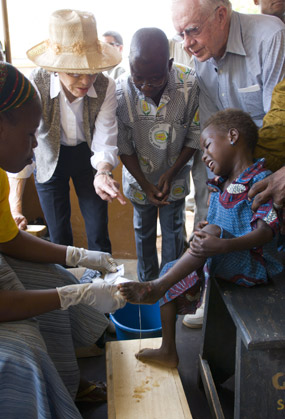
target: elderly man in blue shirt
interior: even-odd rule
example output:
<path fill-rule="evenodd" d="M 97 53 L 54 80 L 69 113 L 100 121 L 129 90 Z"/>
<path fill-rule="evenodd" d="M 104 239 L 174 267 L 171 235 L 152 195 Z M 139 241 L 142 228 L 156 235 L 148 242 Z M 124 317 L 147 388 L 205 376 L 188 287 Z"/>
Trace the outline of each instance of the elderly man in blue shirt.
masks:
<path fill-rule="evenodd" d="M 262 126 L 263 118 L 270 108 L 272 92 L 274 87 L 285 77 L 285 26 L 282 21 L 271 16 L 263 15 L 248 15 L 232 11 L 232 6 L 230 0 L 172 0 L 172 15 L 174 27 L 184 41 L 184 46 L 194 57 L 196 73 L 200 89 L 199 103 L 200 123 L 202 129 L 206 120 L 215 112 L 228 108 L 238 108 L 249 113 L 258 127 Z M 184 318 L 184 324 L 191 321 Z M 278 172 L 272 176 L 281 176 Z"/>
<path fill-rule="evenodd" d="M 201 91 L 199 105 L 201 126 L 207 120 L 212 113 L 229 107 L 238 108 L 249 113 L 257 125 L 261 128 L 263 118 L 270 108 L 272 92 L 276 84 L 284 78 L 285 72 L 285 26 L 281 21 L 266 15 L 251 15 L 243 14 L 233 11 L 229 0 L 173 0 L 172 7 L 174 27 L 184 39 L 184 45 L 194 57 L 197 75 Z"/>

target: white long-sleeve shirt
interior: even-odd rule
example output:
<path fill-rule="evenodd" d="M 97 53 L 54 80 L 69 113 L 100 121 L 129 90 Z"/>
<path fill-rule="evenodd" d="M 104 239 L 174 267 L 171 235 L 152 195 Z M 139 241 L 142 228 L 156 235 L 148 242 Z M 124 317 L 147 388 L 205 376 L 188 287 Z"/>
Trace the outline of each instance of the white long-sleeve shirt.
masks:
<path fill-rule="evenodd" d="M 117 139 L 118 131 L 116 114 L 117 104 L 115 81 L 106 75 L 109 81 L 104 101 L 95 121 L 95 127 L 91 147 L 93 154 L 91 158 L 91 163 L 95 170 L 100 162 L 108 162 L 115 168 L 118 163 L 118 157 Z M 71 104 L 65 94 L 58 76 L 51 72 L 50 97 L 53 98 L 60 95 L 61 134 L 60 143 L 67 146 L 75 146 L 85 140 L 83 126 L 83 97 L 75 99 Z M 34 164 L 26 166 L 20 173 L 8 173 L 8 177 L 28 178 L 34 170 Z M 88 96 L 96 98 L 97 94 L 93 84 L 92 84 L 87 93 Z"/>

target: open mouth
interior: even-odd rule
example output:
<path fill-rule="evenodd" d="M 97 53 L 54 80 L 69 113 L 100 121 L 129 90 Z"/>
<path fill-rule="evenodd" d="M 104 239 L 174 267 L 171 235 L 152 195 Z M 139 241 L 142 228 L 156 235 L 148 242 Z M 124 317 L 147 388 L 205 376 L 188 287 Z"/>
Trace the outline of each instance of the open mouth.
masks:
<path fill-rule="evenodd" d="M 212 170 L 214 162 L 212 161 L 211 161 L 207 163 L 208 168 L 211 170 Z"/>

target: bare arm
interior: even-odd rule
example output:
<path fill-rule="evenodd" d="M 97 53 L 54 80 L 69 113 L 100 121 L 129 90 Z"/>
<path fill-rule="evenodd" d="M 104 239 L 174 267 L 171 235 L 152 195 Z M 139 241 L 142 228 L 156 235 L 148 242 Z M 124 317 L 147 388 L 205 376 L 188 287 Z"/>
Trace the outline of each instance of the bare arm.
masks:
<path fill-rule="evenodd" d="M 97 173 L 103 171 L 111 171 L 118 163 L 117 152 L 118 154 L 117 141 L 117 137 L 118 133 L 116 113 L 117 105 L 115 81 L 108 77 L 108 87 L 106 93 L 105 99 L 96 118 L 95 124 L 95 128 L 91 146 L 91 150 L 93 151 L 93 155 L 91 158 L 91 164 L 97 171 Z M 127 203 L 119 189 L 119 183 L 107 175 L 101 175 L 94 178 L 94 187 L 97 194 L 104 200 L 111 202 L 116 198 L 122 204 Z"/>
<path fill-rule="evenodd" d="M 56 289 L 49 289 L 45 290 L 32 290 L 34 291 L 26 290 L 20 291 L 0 290 L 0 322 L 13 321 L 26 319 L 34 316 L 60 308 L 60 301 Z"/>
<path fill-rule="evenodd" d="M 60 301 L 56 289 L 50 289 L 46 290 L 26 290 L 20 291 L 0 290 L 0 322 L 9 321 L 21 320 L 60 308 Z M 24 260 L 49 263 L 51 262 L 65 264 L 66 252 L 66 246 L 57 245 L 38 238 L 20 230 L 16 237 L 10 241 L 5 243 L 0 243 L 0 251 L 9 256 Z"/>
<path fill-rule="evenodd" d="M 42 263 L 51 263 L 66 264 L 66 251 L 67 247 L 62 245 L 58 245 L 44 240 L 23 231 L 19 231 L 16 237 L 8 242 L 0 243 L 0 252 L 12 257 L 19 259 L 28 261 L 32 261 Z"/>
<path fill-rule="evenodd" d="M 210 234 L 203 230 L 194 232 L 194 240 L 191 242 L 189 251 L 193 256 L 206 258 L 211 257 L 217 254 L 228 253 L 238 251 L 248 250 L 253 248 L 262 246 L 271 241 L 273 237 L 273 233 L 271 229 L 263 220 L 259 219 L 257 222 L 257 228 L 249 233 L 243 236 L 227 239 L 220 238 Z"/>
<path fill-rule="evenodd" d="M 26 178 L 19 178 L 9 177 L 10 190 L 9 199 L 10 206 L 12 215 L 19 229 L 24 230 L 27 228 L 27 220 L 22 212 L 22 200 L 25 186 L 26 182 Z"/>
<path fill-rule="evenodd" d="M 190 245 L 190 248 L 184 254 L 175 264 L 172 268 L 167 271 L 160 279 L 163 285 L 164 292 L 178 282 L 194 271 L 196 271 L 203 266 L 207 258 L 222 253 L 228 253 L 236 251 L 247 250 L 252 248 L 261 246 L 271 240 L 273 235 L 271 228 L 266 223 L 261 220 L 258 220 L 257 229 L 241 237 L 230 239 L 223 239 L 219 238 L 220 230 L 218 226 L 212 225 L 208 225 L 202 230 L 196 232 L 193 240 Z"/>

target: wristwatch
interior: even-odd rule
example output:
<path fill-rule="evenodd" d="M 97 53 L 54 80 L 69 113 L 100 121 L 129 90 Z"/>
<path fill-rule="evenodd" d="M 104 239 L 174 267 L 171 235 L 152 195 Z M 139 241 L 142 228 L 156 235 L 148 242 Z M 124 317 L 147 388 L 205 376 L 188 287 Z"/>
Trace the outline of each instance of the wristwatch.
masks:
<path fill-rule="evenodd" d="M 109 176 L 113 178 L 113 175 L 111 171 L 106 171 L 108 170 L 104 171 L 104 170 L 102 171 L 98 171 L 95 176 L 96 177 L 101 175 L 105 175 Z"/>

